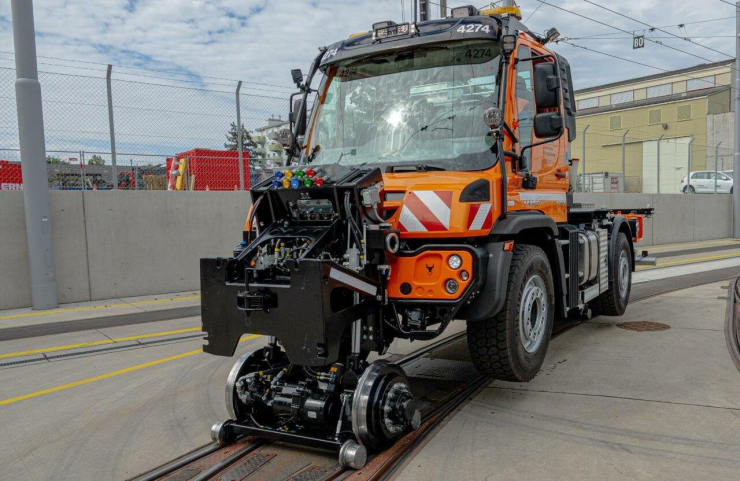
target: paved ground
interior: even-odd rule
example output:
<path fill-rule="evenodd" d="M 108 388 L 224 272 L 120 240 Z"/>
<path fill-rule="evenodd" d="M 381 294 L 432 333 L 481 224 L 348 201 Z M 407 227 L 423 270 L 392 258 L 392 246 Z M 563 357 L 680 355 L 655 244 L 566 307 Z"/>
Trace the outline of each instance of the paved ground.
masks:
<path fill-rule="evenodd" d="M 405 480 L 588 479 L 735 479 L 740 471 L 740 377 L 726 350 L 723 333 L 725 281 L 662 295 L 634 304 L 622 319 L 598 318 L 564 334 L 552 343 L 542 372 L 528 384 L 493 382 L 446 424 L 412 461 L 398 479 Z M 670 330 L 638 333 L 617 328 L 616 323 L 640 320 L 670 324 Z"/>
<path fill-rule="evenodd" d="M 598 319 L 569 331 L 553 342 L 544 372 L 528 385 L 493 384 L 451 420 L 410 465 L 403 479 L 486 479 L 520 474 L 522 478 L 626 477 L 697 478 L 724 475 L 740 468 L 740 378 L 728 358 L 721 330 L 724 291 L 716 284 L 643 300 L 629 307 L 628 318 L 666 322 L 672 329 L 657 333 L 634 333 L 615 328 L 611 320 Z M 226 417 L 222 387 L 234 359 L 202 355 L 198 316 L 136 323 L 111 325 L 94 321 L 101 327 L 79 330 L 68 322 L 99 320 L 120 313 L 125 316 L 195 307 L 197 292 L 174 296 L 119 300 L 63 307 L 64 312 L 40 315 L 27 309 L 0 313 L 0 463 L 3 479 L 126 479 L 209 442 L 209 425 Z M 687 279 L 683 264 L 636 273 L 636 281 L 668 272 L 678 277 L 650 279 L 636 287 L 644 297 L 654 285 Z M 734 262 L 740 259 L 708 259 L 688 267 L 693 278 L 708 265 L 727 276 L 735 264 L 719 268 L 712 262 Z M 242 352 L 263 344 L 265 340 L 245 338 L 237 351 Z M 423 343 L 395 344 L 391 352 L 407 353 Z M 1 337 L 20 328 L 35 328 L 31 336 Z M 704 251 L 680 254 L 695 259 L 711 256 Z M 57 326 L 65 327 L 57 334 L 45 335 Z M 455 323 L 454 330 L 464 329 L 464 323 Z M 716 254 L 731 253 L 731 246 Z"/>

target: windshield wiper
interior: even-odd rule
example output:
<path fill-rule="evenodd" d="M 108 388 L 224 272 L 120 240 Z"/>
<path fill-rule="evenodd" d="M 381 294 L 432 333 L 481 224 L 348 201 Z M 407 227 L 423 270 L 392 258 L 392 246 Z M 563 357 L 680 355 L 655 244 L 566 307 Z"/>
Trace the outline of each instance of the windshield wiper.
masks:
<path fill-rule="evenodd" d="M 350 151 L 346 151 L 342 152 L 341 153 L 337 161 L 337 164 L 339 164 L 344 156 L 347 155 L 355 156 L 357 153 L 357 149 L 351 149 Z"/>
<path fill-rule="evenodd" d="M 387 171 L 388 173 L 405 172 L 419 172 L 442 171 L 446 171 L 446 169 L 442 167 L 432 165 L 422 164 L 412 164 L 410 165 L 401 165 L 389 166 Z"/>

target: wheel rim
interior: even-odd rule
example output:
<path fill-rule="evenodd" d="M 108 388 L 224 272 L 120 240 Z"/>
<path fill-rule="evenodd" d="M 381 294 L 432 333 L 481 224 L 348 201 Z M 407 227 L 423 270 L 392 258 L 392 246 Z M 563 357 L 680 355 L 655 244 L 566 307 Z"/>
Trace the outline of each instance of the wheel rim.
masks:
<path fill-rule="evenodd" d="M 619 264 L 618 282 L 620 297 L 625 298 L 628 290 L 630 273 L 631 272 L 629 259 L 625 250 L 620 253 Z"/>
<path fill-rule="evenodd" d="M 532 353 L 536 351 L 540 346 L 544 338 L 546 322 L 548 314 L 547 292 L 543 279 L 539 276 L 535 275 L 528 280 L 525 286 L 522 299 L 519 316 L 520 338 L 525 351 Z"/>

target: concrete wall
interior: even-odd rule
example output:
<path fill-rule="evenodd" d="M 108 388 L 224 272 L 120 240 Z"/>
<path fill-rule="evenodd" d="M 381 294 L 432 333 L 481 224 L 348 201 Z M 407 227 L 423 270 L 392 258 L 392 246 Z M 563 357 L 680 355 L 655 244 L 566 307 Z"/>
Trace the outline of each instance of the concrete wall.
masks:
<path fill-rule="evenodd" d="M 119 192 L 51 192 L 52 224 L 56 273 L 60 302 L 65 303 L 193 290 L 199 288 L 199 258 L 209 256 L 228 255 L 240 240 L 250 200 L 247 192 L 196 192 L 180 193 L 161 191 Z M 0 310 L 31 305 L 29 272 L 22 191 L 0 191 Z"/>
<path fill-rule="evenodd" d="M 193 192 L 181 193 L 157 191 L 121 192 L 51 192 L 52 224 L 57 279 L 60 302 L 65 303 L 193 290 L 199 288 L 198 260 L 202 257 L 228 255 L 240 240 L 249 202 L 249 194 L 242 192 Z M 732 236 L 732 208 L 730 195 L 576 194 L 575 201 L 596 206 L 635 208 L 653 205 L 657 212 L 654 218 L 646 219 L 643 246 L 724 238 Z M 0 310 L 31 305 L 22 191 L 0 191 Z"/>
<path fill-rule="evenodd" d="M 726 238 L 732 237 L 732 195 L 718 195 L 644 194 L 576 194 L 573 201 L 596 207 L 623 208 L 638 208 L 650 205 L 657 210 L 653 218 L 645 219 L 643 241 L 638 245 L 645 246 Z"/>

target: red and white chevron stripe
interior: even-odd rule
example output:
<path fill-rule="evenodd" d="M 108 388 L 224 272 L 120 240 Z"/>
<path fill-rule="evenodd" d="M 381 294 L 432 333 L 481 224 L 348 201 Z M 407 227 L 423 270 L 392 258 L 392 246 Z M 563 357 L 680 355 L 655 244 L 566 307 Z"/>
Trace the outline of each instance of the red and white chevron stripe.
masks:
<path fill-rule="evenodd" d="M 399 218 L 399 227 L 402 232 L 448 231 L 450 224 L 452 193 L 451 191 L 414 191 L 407 193 Z"/>
<path fill-rule="evenodd" d="M 492 203 L 483 203 L 481 204 L 472 204 L 469 211 L 468 220 L 468 230 L 473 230 L 490 229 L 492 226 Z"/>

